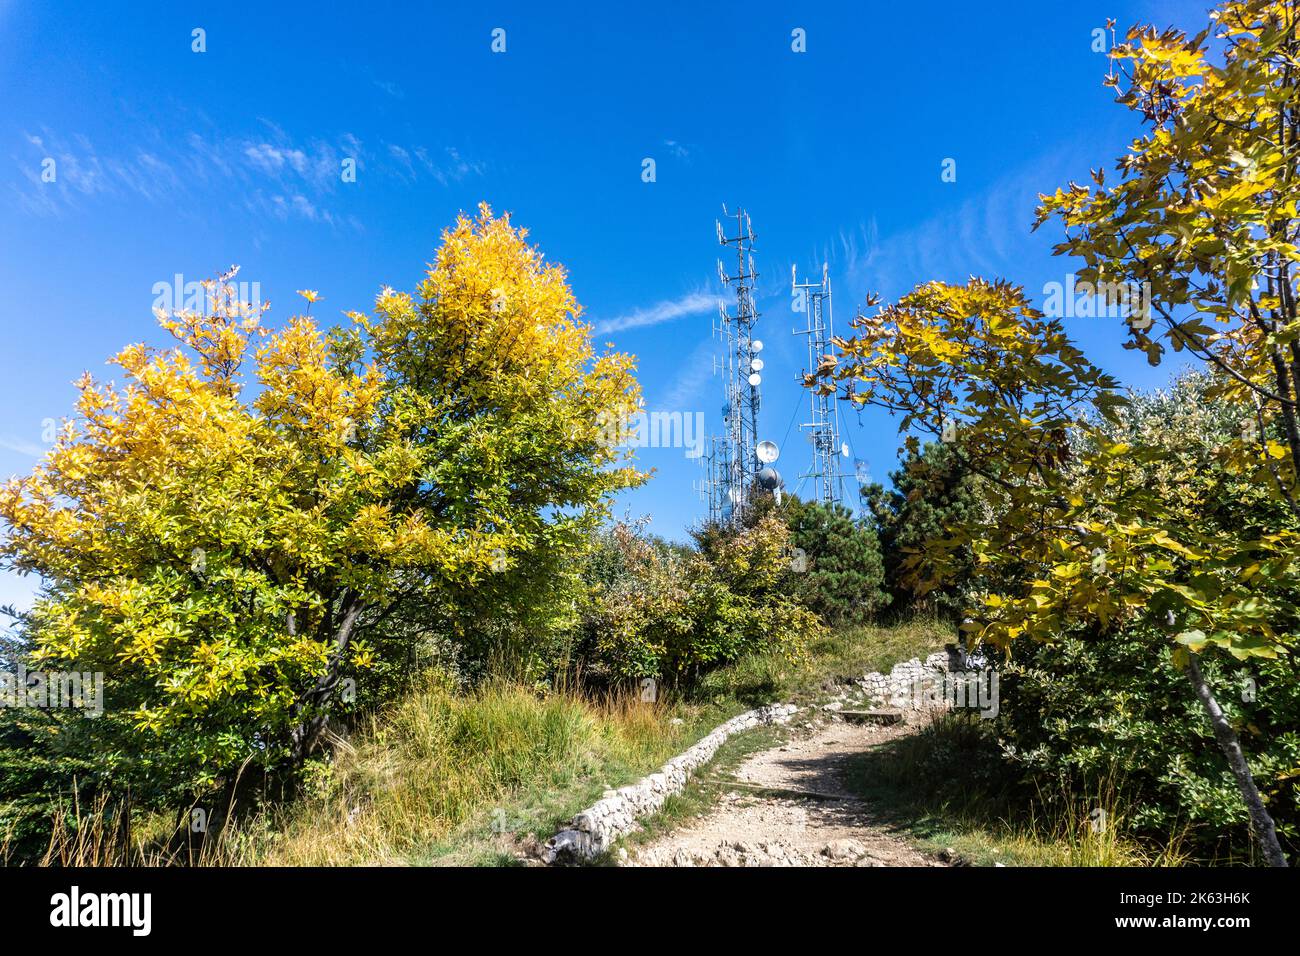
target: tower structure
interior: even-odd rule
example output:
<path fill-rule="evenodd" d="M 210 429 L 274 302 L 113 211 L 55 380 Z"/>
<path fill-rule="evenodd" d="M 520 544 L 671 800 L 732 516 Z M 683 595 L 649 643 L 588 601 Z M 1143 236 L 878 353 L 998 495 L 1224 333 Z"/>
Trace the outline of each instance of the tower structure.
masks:
<path fill-rule="evenodd" d="M 694 482 L 694 489 L 708 507 L 708 520 L 712 525 L 724 521 L 723 508 L 725 494 L 719 492 L 726 469 L 726 437 L 714 435 L 707 438 L 707 449 L 697 460 L 702 469 L 702 477 Z"/>
<path fill-rule="evenodd" d="M 729 222 L 735 219 L 735 234 L 731 236 L 720 221 L 715 222 L 718 240 L 729 257 L 734 250 L 735 266 L 727 266 L 719 258 L 718 273 L 724 288 L 733 288 L 735 293 L 734 312 L 722 302 L 714 331 L 723 344 L 722 357 L 715 360 L 715 372 L 721 372 L 724 381 L 723 434 L 710 453 L 713 460 L 706 465 L 713 477 L 710 481 L 710 517 L 728 523 L 738 522 L 745 513 L 753 486 L 762 465 L 756 455 L 758 419 L 763 362 L 759 355 L 763 344 L 753 334 L 758 315 L 754 303 L 753 288 L 757 277 L 753 257 L 754 236 L 749 216 L 742 208 L 732 215 L 723 205 L 723 217 Z"/>
<path fill-rule="evenodd" d="M 800 479 L 811 479 L 815 499 L 824 504 L 841 502 L 841 478 L 840 459 L 846 452 L 839 435 L 837 413 L 830 396 L 810 388 L 810 420 L 799 426 L 807 432 L 812 448 L 812 468 Z M 827 266 L 824 262 L 820 283 L 798 281 L 796 266 L 791 265 L 792 299 L 802 303 L 806 324 L 805 329 L 795 329 L 794 334 L 806 336 L 809 363 L 804 374 L 810 374 L 816 370 L 823 356 L 829 353 L 833 327 L 831 288 Z"/>

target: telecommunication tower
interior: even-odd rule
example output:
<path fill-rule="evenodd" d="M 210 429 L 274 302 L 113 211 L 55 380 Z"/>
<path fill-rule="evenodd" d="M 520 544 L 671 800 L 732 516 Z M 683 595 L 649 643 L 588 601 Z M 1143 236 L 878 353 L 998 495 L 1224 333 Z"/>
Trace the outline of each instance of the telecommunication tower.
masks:
<path fill-rule="evenodd" d="M 707 503 L 709 511 L 709 523 L 714 524 L 724 521 L 723 508 L 725 495 L 719 492 L 726 471 L 727 449 L 725 436 L 715 436 L 708 437 L 708 450 L 697 459 L 703 470 L 703 477 L 694 482 L 694 489 L 703 501 Z"/>
<path fill-rule="evenodd" d="M 801 424 L 801 429 L 806 429 L 812 448 L 812 467 L 801 479 L 811 479 L 815 499 L 824 504 L 839 503 L 841 499 L 841 479 L 840 458 L 849 455 L 848 447 L 841 442 L 837 422 L 837 410 L 832 405 L 831 396 L 810 388 L 810 421 Z M 830 353 L 830 341 L 833 334 L 833 317 L 831 305 L 831 288 L 827 265 L 823 263 L 823 271 L 820 283 L 798 281 L 796 266 L 791 268 L 792 296 L 796 302 L 802 301 L 807 326 L 803 329 L 795 329 L 794 334 L 807 336 L 808 364 L 804 373 L 809 374 L 817 369 L 823 356 Z M 802 300 L 797 297 L 802 291 Z"/>
<path fill-rule="evenodd" d="M 728 235 L 720 220 L 715 223 L 719 243 L 726 249 L 734 247 L 736 264 L 733 274 L 718 260 L 718 275 L 724 287 L 734 287 L 736 298 L 734 314 L 721 302 L 714 331 L 724 345 L 721 361 L 715 358 L 715 371 L 723 374 L 725 402 L 722 411 L 725 434 L 715 445 L 706 466 L 709 470 L 710 515 L 713 520 L 738 523 L 748 506 L 751 490 L 763 466 L 756 453 L 763 361 L 759 356 L 763 346 L 753 335 L 758 315 L 754 305 L 753 288 L 757 277 L 752 254 L 755 238 L 749 216 L 742 208 L 732 215 L 723 205 L 723 219 L 736 219 L 735 235 Z"/>

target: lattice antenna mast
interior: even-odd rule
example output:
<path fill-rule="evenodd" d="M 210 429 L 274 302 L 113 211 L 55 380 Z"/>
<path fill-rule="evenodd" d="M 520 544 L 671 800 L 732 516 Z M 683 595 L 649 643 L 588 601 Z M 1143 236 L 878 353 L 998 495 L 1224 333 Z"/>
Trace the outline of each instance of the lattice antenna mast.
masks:
<path fill-rule="evenodd" d="M 733 419 L 733 411 L 735 407 L 733 382 L 735 362 L 733 345 L 734 333 L 727 319 L 725 307 L 719 301 L 719 313 L 713 324 L 713 334 L 724 344 L 720 355 L 713 355 L 713 374 L 722 376 L 724 388 L 724 403 L 721 409 L 724 434 L 711 436 L 706 467 L 710 522 L 717 523 L 730 520 L 732 513 L 731 491 Z M 724 275 L 719 262 L 719 276 Z"/>
<path fill-rule="evenodd" d="M 825 504 L 841 502 L 841 476 L 840 461 L 845 449 L 841 442 L 830 395 L 822 394 L 817 389 L 810 389 L 810 420 L 799 427 L 806 430 L 812 447 L 812 464 L 810 470 L 800 478 L 811 478 L 816 500 Z M 827 265 L 823 263 L 823 271 L 820 283 L 798 281 L 796 268 L 791 266 L 792 293 L 802 293 L 806 324 L 805 329 L 795 329 L 793 334 L 807 336 L 808 364 L 804 374 L 815 372 L 825 355 L 830 354 L 833 331 L 833 318 L 831 302 L 831 288 Z"/>
<path fill-rule="evenodd" d="M 719 491 L 725 469 L 725 438 L 721 436 L 709 436 L 708 441 L 708 449 L 699 460 L 704 475 L 694 483 L 694 489 L 700 497 L 708 505 L 709 523 L 720 523 L 723 519 L 723 505 L 725 495 Z"/>
<path fill-rule="evenodd" d="M 723 205 L 723 217 L 736 222 L 735 235 L 728 235 L 720 221 L 716 223 L 718 241 L 723 248 L 735 247 L 735 273 L 729 273 L 722 261 L 718 262 L 719 278 L 725 287 L 734 287 L 736 296 L 735 312 L 730 312 L 724 304 L 720 308 L 717 332 L 724 345 L 724 356 L 719 370 L 723 372 L 725 401 L 723 411 L 726 428 L 719 466 L 718 509 L 723 521 L 740 522 L 748 505 L 751 490 L 761 466 L 756 456 L 762 361 L 758 356 L 763 344 L 752 336 L 759 315 L 754 305 L 753 287 L 757 276 L 752 255 L 755 238 L 749 216 L 742 208 L 733 215 Z"/>

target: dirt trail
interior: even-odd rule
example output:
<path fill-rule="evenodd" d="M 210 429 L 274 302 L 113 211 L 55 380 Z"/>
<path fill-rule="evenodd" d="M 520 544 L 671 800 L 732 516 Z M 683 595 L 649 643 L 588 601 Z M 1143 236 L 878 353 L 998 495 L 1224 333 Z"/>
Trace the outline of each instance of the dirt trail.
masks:
<path fill-rule="evenodd" d="M 707 815 L 636 850 L 623 865 L 644 866 L 941 866 L 945 864 L 918 851 L 849 790 L 846 777 L 852 759 L 867 749 L 914 730 L 914 725 L 879 726 L 824 719 L 786 742 L 752 756 L 728 775 L 705 768 L 700 777 L 721 784 L 724 789 L 717 806 Z"/>

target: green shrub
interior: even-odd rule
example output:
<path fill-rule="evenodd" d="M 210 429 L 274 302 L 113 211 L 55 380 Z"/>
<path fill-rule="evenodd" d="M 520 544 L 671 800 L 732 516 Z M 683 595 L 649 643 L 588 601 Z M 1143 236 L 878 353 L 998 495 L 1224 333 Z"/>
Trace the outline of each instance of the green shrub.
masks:
<path fill-rule="evenodd" d="M 692 682 L 709 670 L 753 652 L 775 650 L 797 657 L 805 639 L 819 628 L 816 616 L 796 601 L 789 568 L 789 531 L 774 515 L 751 528 L 733 529 L 706 528 L 697 533 L 698 550 L 685 552 L 645 536 L 643 526 L 620 523 L 609 529 L 589 560 L 588 577 L 592 588 L 583 613 L 583 635 L 579 657 L 588 678 L 614 681 L 654 676 L 671 682 Z"/>
<path fill-rule="evenodd" d="M 1241 795 L 1185 675 L 1172 665 L 1169 637 L 1149 625 L 1129 624 L 1122 627 L 1071 630 L 1050 646 L 1014 647 L 1002 685 L 1001 735 L 1012 760 L 1048 794 L 1089 793 L 1108 780 L 1121 788 L 1125 826 L 1141 836 L 1165 839 L 1185 828 L 1190 850 L 1203 858 L 1249 854 L 1250 840 Z M 1221 451 L 1239 431 L 1241 411 L 1215 398 L 1213 378 L 1196 373 L 1180 376 L 1169 389 L 1134 396 L 1105 432 L 1109 441 L 1161 449 L 1144 467 L 1142 484 L 1163 498 L 1196 500 L 1198 520 L 1225 538 L 1266 534 L 1295 520 L 1260 482 L 1226 468 Z M 1235 729 L 1284 846 L 1300 850 L 1297 784 L 1300 780 L 1300 675 L 1293 655 L 1238 661 L 1223 653 L 1201 655 L 1201 668 Z M 1251 586 L 1278 608 L 1291 608 L 1268 622 L 1278 634 L 1295 634 L 1300 624 L 1294 611 L 1300 594 L 1288 593 L 1285 580 L 1259 575 Z"/>
<path fill-rule="evenodd" d="M 1008 760 L 1021 769 L 1048 805 L 1111 784 L 1117 787 L 1124 812 L 1122 825 L 1134 835 L 1161 842 L 1181 833 L 1197 857 L 1205 859 L 1248 855 L 1250 842 L 1247 816 L 1236 785 L 1184 675 L 1174 667 L 1160 637 L 1134 629 L 1099 640 L 1076 634 L 1053 644 L 1017 648 L 1002 675 L 998 733 Z M 1226 658 L 1205 660 L 1204 671 L 1222 707 L 1241 736 L 1257 782 L 1265 796 L 1284 846 L 1300 851 L 1300 670 L 1292 658 L 1237 663 Z"/>

